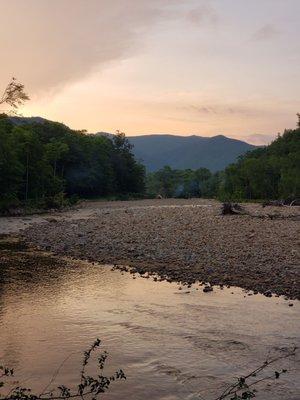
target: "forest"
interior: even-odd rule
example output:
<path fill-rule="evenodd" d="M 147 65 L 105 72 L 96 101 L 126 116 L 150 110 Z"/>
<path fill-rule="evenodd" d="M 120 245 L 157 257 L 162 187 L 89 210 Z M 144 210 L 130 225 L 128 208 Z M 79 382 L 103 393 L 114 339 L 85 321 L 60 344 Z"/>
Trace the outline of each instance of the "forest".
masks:
<path fill-rule="evenodd" d="M 2 113 L 0 117 L 0 185 L 1 189 L 0 206 L 2 210 L 23 205 L 44 208 L 58 207 L 66 204 L 77 197 L 102 197 L 116 195 L 120 197 L 130 194 L 139 194 L 144 192 L 145 180 L 145 174 L 144 167 L 135 160 L 131 152 L 131 146 L 124 134 L 118 131 L 111 139 L 105 136 L 88 134 L 83 131 L 75 131 L 60 123 L 46 121 L 42 123 L 18 124 L 14 123 L 14 119 Z"/>
<path fill-rule="evenodd" d="M 221 200 L 234 200 L 238 201 L 249 200 L 282 199 L 294 199 L 300 197 L 300 115 L 297 128 L 293 130 L 287 130 L 269 145 L 252 150 L 239 157 L 237 162 L 230 165 L 223 171 L 212 173 L 207 169 L 203 168 L 196 170 L 174 170 L 167 166 L 155 172 L 148 174 L 147 179 L 147 191 L 150 196 L 160 195 L 164 197 L 198 197 L 217 198 Z"/>
<path fill-rule="evenodd" d="M 219 188 L 218 195 L 228 197 L 235 200 L 244 199 L 294 199 L 300 197 L 300 115 L 298 114 L 299 119 L 297 128 L 293 130 L 285 130 L 283 134 L 278 136 L 270 145 L 253 150 L 240 157 L 237 163 L 231 165 L 226 168 L 224 174 L 224 178 Z"/>
<path fill-rule="evenodd" d="M 45 121 L 20 124 L 5 114 L 0 114 L 0 184 L 1 190 L 0 207 L 2 211 L 21 206 L 45 208 L 61 207 L 79 198 L 104 197 L 114 196 L 123 200 L 130 197 L 196 197 L 217 198 L 221 200 L 233 200 L 294 199 L 300 197 L 300 116 L 297 129 L 287 130 L 269 145 L 251 151 L 239 157 L 237 162 L 228 166 L 224 171 L 212 173 L 206 168 L 182 170 L 174 170 L 167 166 L 146 176 L 144 166 L 136 161 L 132 153 L 132 147 L 124 133 L 118 132 L 110 136 L 89 134 L 84 131 L 75 131 L 60 123 Z"/>
<path fill-rule="evenodd" d="M 146 182 L 147 193 L 149 197 L 157 197 L 155 196 L 185 198 L 197 197 L 212 198 L 216 196 L 223 177 L 223 172 L 212 173 L 206 168 L 200 168 L 196 170 L 189 169 L 181 170 L 173 169 L 166 165 L 165 167 L 157 171 L 148 174 Z"/>

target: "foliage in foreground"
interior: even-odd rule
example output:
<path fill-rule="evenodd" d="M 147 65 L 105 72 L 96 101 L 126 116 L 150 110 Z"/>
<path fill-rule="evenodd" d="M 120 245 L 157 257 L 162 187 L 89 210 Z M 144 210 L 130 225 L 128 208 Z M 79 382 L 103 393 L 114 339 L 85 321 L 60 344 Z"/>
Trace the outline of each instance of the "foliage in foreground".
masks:
<path fill-rule="evenodd" d="M 261 365 L 257 368 L 246 375 L 239 377 L 235 383 L 231 384 L 216 398 L 213 400 L 249 400 L 256 397 L 257 391 L 256 387 L 259 383 L 268 381 L 269 382 L 278 380 L 282 374 L 286 374 L 289 370 L 285 369 L 276 370 L 269 372 L 270 366 L 282 360 L 295 356 L 297 348 L 295 346 L 294 348 L 285 350 L 284 353 L 276 357 L 268 359 Z M 262 372 L 267 372 L 266 375 L 262 376 L 261 375 Z"/>
<path fill-rule="evenodd" d="M 72 389 L 62 385 L 53 390 L 47 390 L 59 371 L 55 374 L 50 382 L 43 391 L 42 393 L 37 394 L 33 393 L 31 389 L 17 386 L 10 389 L 10 391 L 4 396 L 0 394 L 0 398 L 3 400 L 26 400 L 49 399 L 55 400 L 62 399 L 75 398 L 79 397 L 83 399 L 84 397 L 89 396 L 94 400 L 100 395 L 106 392 L 109 388 L 112 382 L 119 380 L 126 379 L 124 372 L 120 369 L 110 376 L 104 376 L 103 371 L 108 354 L 106 351 L 97 356 L 97 366 L 98 374 L 94 375 L 89 375 L 85 372 L 93 352 L 100 347 L 101 343 L 100 339 L 97 339 L 86 352 L 85 350 L 80 373 L 80 381 L 76 388 Z M 5 387 L 4 378 L 8 378 L 14 375 L 14 370 L 6 367 L 0 367 L 0 379 L 2 378 L 0 382 L 0 389 Z"/>
<path fill-rule="evenodd" d="M 80 381 L 76 388 L 72 389 L 64 385 L 61 385 L 55 389 L 48 389 L 58 374 L 63 363 L 53 376 L 49 383 L 40 394 L 33 393 L 31 389 L 17 386 L 11 388 L 7 394 L 1 394 L 1 390 L 5 389 L 8 382 L 6 380 L 14 375 L 14 370 L 6 367 L 0 366 L 0 400 L 61 400 L 80 397 L 82 399 L 88 397 L 94 400 L 109 389 L 111 383 L 118 380 L 126 379 L 124 372 L 120 369 L 110 376 L 103 375 L 103 372 L 108 353 L 104 352 L 97 356 L 97 366 L 98 374 L 94 375 L 87 375 L 86 370 L 93 352 L 99 348 L 102 342 L 98 338 L 84 354 L 80 375 Z M 290 349 L 284 349 L 282 353 L 277 357 L 269 358 L 260 366 L 245 376 L 240 376 L 237 381 L 227 386 L 223 392 L 213 400 L 249 400 L 255 397 L 257 392 L 256 387 L 261 382 L 278 380 L 282 374 L 288 373 L 287 369 L 276 370 L 269 372 L 270 367 L 274 364 L 282 360 L 295 356 L 297 347 Z M 200 395 L 199 400 L 204 400 Z M 267 372 L 262 376 L 260 375 L 264 372 Z"/>

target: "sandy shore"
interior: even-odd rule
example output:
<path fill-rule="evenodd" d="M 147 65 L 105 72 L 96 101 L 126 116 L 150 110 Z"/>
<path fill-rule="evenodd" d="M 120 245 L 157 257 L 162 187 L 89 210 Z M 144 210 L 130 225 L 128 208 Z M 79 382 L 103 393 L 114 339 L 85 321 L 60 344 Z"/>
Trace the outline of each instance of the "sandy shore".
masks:
<path fill-rule="evenodd" d="M 0 233 L 15 233 L 21 230 L 24 238 L 29 243 L 60 255 L 65 255 L 105 263 L 127 264 L 133 266 L 140 273 L 154 272 L 164 279 L 180 281 L 188 284 L 197 280 L 217 284 L 239 286 L 269 295 L 274 293 L 300 299 L 299 225 L 300 207 L 263 208 L 259 205 L 251 204 L 244 206 L 252 216 L 221 216 L 219 202 L 200 199 L 191 200 L 149 200 L 126 202 L 86 202 L 77 210 L 51 215 L 0 220 Z M 279 214 L 286 217 L 297 214 L 296 218 L 271 218 L 267 215 Z"/>

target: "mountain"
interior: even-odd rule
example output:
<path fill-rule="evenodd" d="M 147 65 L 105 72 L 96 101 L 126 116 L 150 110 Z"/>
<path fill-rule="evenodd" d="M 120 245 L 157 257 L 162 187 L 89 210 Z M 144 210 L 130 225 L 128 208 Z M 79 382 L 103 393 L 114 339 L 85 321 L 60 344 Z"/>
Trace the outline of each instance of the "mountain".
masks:
<path fill-rule="evenodd" d="M 190 136 L 181 136 L 165 134 L 150 134 L 152 135 L 131 136 L 127 138 L 134 147 L 133 152 L 137 160 L 141 161 L 145 165 L 148 172 L 154 171 L 168 165 L 174 169 L 197 169 L 204 166 L 213 172 L 222 170 L 228 165 L 236 161 L 238 156 L 258 147 L 247 143 L 221 135 L 210 137 L 203 137 L 194 135 Z M 11 121 L 17 125 L 32 123 L 43 123 L 49 120 L 39 117 L 18 117 L 10 117 Z M 99 132 L 95 135 L 103 135 L 112 138 L 114 135 L 106 132 Z"/>
<path fill-rule="evenodd" d="M 204 166 L 213 172 L 224 169 L 228 165 L 236 161 L 239 156 L 248 151 L 252 150 L 257 147 L 245 142 L 220 135 L 212 137 L 203 137 L 194 135 L 190 136 L 179 136 L 163 134 L 154 134 L 150 135 L 134 136 L 128 138 L 134 146 L 133 150 L 135 157 L 144 164 L 149 172 L 157 170 L 167 165 L 175 169 L 197 169 Z"/>

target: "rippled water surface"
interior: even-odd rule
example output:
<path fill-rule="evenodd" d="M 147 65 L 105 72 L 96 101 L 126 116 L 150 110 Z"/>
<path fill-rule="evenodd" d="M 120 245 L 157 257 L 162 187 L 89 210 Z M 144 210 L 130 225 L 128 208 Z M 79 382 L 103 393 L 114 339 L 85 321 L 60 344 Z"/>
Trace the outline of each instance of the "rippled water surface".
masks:
<path fill-rule="evenodd" d="M 54 372 L 64 359 L 68 357 L 55 383 L 75 384 L 80 365 L 81 353 L 95 338 L 100 337 L 109 353 L 108 371 L 123 367 L 128 379 L 118 383 L 102 398 L 113 399 L 196 399 L 199 393 L 206 399 L 212 399 L 236 376 L 252 370 L 264 360 L 267 353 L 281 347 L 299 343 L 300 324 L 299 317 L 299 302 L 294 301 L 294 307 L 288 307 L 290 302 L 280 298 L 268 298 L 258 295 L 249 296 L 239 289 L 216 289 L 211 293 L 204 294 L 201 287 L 196 285 L 189 289 L 178 290 L 178 285 L 164 282 L 154 282 L 150 279 L 134 278 L 130 274 L 112 270 L 107 266 L 100 266 L 74 262 L 71 267 L 27 267 L 12 267 L 5 271 L 0 287 L 0 358 L 7 364 L 15 368 L 18 376 L 25 385 L 41 388 L 48 382 Z M 300 385 L 299 372 L 295 371 L 279 380 L 275 387 L 264 386 L 257 399 L 300 399 Z M 289 362 L 292 368 L 299 368 L 299 360 Z"/>

